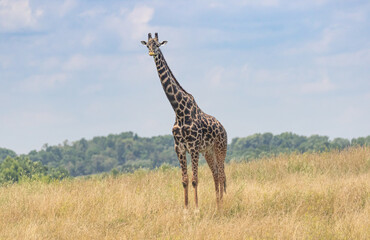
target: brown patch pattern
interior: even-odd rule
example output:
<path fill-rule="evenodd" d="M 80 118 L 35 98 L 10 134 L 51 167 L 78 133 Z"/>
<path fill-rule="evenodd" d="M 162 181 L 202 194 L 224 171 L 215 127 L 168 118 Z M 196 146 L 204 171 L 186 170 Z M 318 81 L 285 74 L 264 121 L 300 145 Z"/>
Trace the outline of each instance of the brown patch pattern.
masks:
<path fill-rule="evenodd" d="M 198 167 L 199 153 L 203 154 L 212 172 L 215 184 L 217 204 L 219 206 L 222 201 L 224 190 L 226 193 L 226 178 L 224 168 L 224 164 L 227 148 L 227 134 L 225 129 L 216 118 L 205 113 L 199 108 L 193 96 L 184 90 L 175 78 L 167 64 L 159 47 L 167 42 L 159 43 L 157 32 L 154 39 L 148 34 L 148 42 L 142 41 L 142 43 L 148 47 L 150 55 L 154 57 L 155 62 L 160 80 L 166 95 L 176 115 L 176 119 L 172 131 L 175 142 L 175 150 L 181 166 L 182 172 L 182 181 L 184 189 L 185 199 L 185 206 L 187 209 L 188 203 L 188 192 L 189 180 L 187 170 L 186 152 L 190 153 L 191 159 L 193 176 L 192 179 L 192 184 L 194 188 L 195 204 L 198 209 L 197 185 L 198 187 Z"/>

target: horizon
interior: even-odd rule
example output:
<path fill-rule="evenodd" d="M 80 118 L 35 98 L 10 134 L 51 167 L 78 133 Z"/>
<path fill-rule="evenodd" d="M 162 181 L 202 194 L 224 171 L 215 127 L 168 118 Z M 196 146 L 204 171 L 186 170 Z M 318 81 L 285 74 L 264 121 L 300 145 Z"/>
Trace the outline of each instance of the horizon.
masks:
<path fill-rule="evenodd" d="M 26 153 L 19 153 L 11 149 L 7 148 L 4 149 L 14 151 L 18 156 L 23 155 L 28 155 L 30 152 L 35 151 L 39 152 L 39 151 L 43 150 L 44 146 L 59 146 L 67 144 L 65 145 L 71 146 L 75 143 L 80 141 L 80 140 L 84 139 L 88 141 L 92 141 L 94 138 L 98 138 L 102 137 L 105 138 L 110 136 L 111 135 L 120 135 L 124 133 L 132 133 L 135 137 L 135 135 L 139 137 L 140 138 L 149 138 L 167 136 L 167 135 L 172 136 L 172 134 L 166 134 L 150 136 L 141 136 L 138 134 L 132 131 L 128 131 L 124 132 L 116 133 L 111 133 L 104 135 L 100 135 L 94 136 L 90 138 L 85 138 L 83 137 L 79 139 L 73 140 L 66 139 L 62 142 L 54 144 L 51 144 L 45 143 L 38 149 L 33 149 Z M 356 138 L 350 138 L 352 139 L 338 137 L 336 138 L 331 138 L 328 136 L 315 134 L 307 135 L 302 135 L 292 132 L 283 132 L 275 134 L 270 132 L 261 132 L 259 133 L 254 133 L 250 135 L 246 136 L 237 136 L 231 139 L 228 139 L 228 145 L 230 145 L 233 139 L 237 139 L 250 137 L 258 134 L 262 135 L 267 134 L 271 134 L 275 137 L 285 133 L 296 135 L 300 137 L 304 137 L 308 138 L 314 136 L 324 137 L 328 137 L 328 141 L 330 142 L 338 138 L 347 140 L 351 143 L 354 139 L 370 137 L 370 135 L 366 136 L 360 136 Z M 0 148 L 2 148 L 1 145 Z"/>
<path fill-rule="evenodd" d="M 143 137 L 170 135 L 175 116 L 160 84 L 154 62 L 140 41 L 147 40 L 147 33 L 158 32 L 160 41 L 167 40 L 167 44 L 161 48 L 168 64 L 182 87 L 192 94 L 203 111 L 217 118 L 226 128 L 230 142 L 233 138 L 268 132 L 275 134 L 290 132 L 305 136 L 316 135 L 339 138 L 351 139 L 370 135 L 370 27 L 370 3 L 366 1 L 327 0 L 292 2 L 284 0 L 242 1 L 198 1 L 193 3 L 164 1 L 109 1 L 66 0 L 55 2 L 45 2 L 37 0 L 2 0 L 0 6 L 0 116 L 0 147 L 12 150 L 19 154 L 26 154 L 33 150 L 41 149 L 44 144 L 55 145 L 70 141 L 131 131 Z"/>

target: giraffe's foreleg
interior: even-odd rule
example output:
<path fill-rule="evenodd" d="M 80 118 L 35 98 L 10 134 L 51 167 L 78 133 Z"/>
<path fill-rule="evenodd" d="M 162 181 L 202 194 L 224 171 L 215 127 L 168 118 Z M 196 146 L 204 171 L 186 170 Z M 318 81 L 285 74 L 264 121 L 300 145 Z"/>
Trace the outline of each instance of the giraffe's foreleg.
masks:
<path fill-rule="evenodd" d="M 196 208 L 198 208 L 198 197 L 197 193 L 198 179 L 198 165 L 199 155 L 199 151 L 193 151 L 191 152 L 192 168 L 193 176 L 192 180 L 192 184 L 194 188 L 194 195 Z"/>
<path fill-rule="evenodd" d="M 186 151 L 179 146 L 175 146 L 175 150 L 177 154 L 180 164 L 182 172 L 182 183 L 184 190 L 184 198 L 185 208 L 189 207 L 188 206 L 188 187 L 189 183 L 187 171 L 187 164 L 186 155 Z"/>

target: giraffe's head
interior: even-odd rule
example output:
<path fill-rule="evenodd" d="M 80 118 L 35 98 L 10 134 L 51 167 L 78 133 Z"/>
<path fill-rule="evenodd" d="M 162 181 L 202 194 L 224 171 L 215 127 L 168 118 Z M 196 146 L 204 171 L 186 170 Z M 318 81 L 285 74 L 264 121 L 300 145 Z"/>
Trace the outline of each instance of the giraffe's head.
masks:
<path fill-rule="evenodd" d="M 142 44 L 148 47 L 149 51 L 149 55 L 151 56 L 155 56 L 157 55 L 159 51 L 159 47 L 167 43 L 167 41 L 159 42 L 158 39 L 158 33 L 155 33 L 155 37 L 153 39 L 150 32 L 148 35 L 148 42 L 144 41 L 141 41 Z"/>

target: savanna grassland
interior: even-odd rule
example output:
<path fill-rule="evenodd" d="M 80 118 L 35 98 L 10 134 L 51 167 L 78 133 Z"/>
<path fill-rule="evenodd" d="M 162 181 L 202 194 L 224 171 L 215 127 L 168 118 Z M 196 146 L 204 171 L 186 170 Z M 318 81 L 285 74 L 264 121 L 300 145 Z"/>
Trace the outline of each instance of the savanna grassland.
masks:
<path fill-rule="evenodd" d="M 163 167 L 153 171 L 139 170 L 131 174 L 106 177 L 79 178 L 45 183 L 39 181 L 27 182 L 0 187 L 0 239 L 370 239 L 370 148 L 350 148 L 346 150 L 318 154 L 313 153 L 282 155 L 275 157 L 244 163 L 233 162 L 226 165 L 227 183 L 227 193 L 224 198 L 223 211 L 217 211 L 212 176 L 207 166 L 200 167 L 199 180 L 199 213 L 194 211 L 193 191 L 190 191 L 190 209 L 185 213 L 183 209 L 183 193 L 180 168 Z"/>

